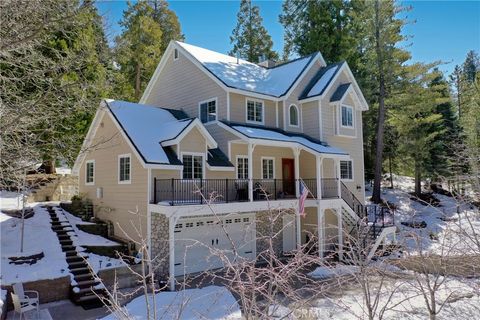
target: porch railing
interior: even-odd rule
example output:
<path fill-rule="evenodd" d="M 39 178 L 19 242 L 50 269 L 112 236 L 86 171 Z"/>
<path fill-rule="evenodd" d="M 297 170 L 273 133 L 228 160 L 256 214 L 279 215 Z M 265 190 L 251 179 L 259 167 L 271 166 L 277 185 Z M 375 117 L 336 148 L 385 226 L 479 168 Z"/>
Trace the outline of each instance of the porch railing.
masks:
<path fill-rule="evenodd" d="M 171 205 L 204 204 L 207 202 L 220 203 L 225 203 L 249 201 L 249 179 L 160 179 L 154 178 L 154 203 L 163 203 Z M 258 201 L 275 200 L 296 198 L 296 188 L 298 188 L 299 180 L 271 179 L 252 179 L 253 191 L 253 201 Z M 338 179 L 321 179 L 322 195 L 322 199 L 335 198 L 339 198 Z M 302 179 L 311 193 L 308 198 L 317 198 L 317 179 Z"/>

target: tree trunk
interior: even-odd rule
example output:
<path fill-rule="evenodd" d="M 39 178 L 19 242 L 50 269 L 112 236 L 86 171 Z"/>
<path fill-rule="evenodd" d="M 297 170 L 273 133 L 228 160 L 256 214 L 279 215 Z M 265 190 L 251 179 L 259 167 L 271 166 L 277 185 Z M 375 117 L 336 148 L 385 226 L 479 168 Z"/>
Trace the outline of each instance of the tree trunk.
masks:
<path fill-rule="evenodd" d="M 415 163 L 415 195 L 420 198 L 421 196 L 421 171 L 419 163 L 418 165 L 418 160 L 416 160 Z"/>
<path fill-rule="evenodd" d="M 394 189 L 393 177 L 392 166 L 392 157 L 390 154 L 389 159 L 389 171 L 390 175 L 391 189 Z"/>
<path fill-rule="evenodd" d="M 381 191 L 382 169 L 383 160 L 384 136 L 385 108 L 384 102 L 386 93 L 385 90 L 385 85 L 383 60 L 380 35 L 380 23 L 379 0 L 375 0 L 375 38 L 376 44 L 377 66 L 379 74 L 379 106 L 377 123 L 376 152 L 374 185 L 372 195 L 372 201 L 375 203 L 381 203 Z"/>
<path fill-rule="evenodd" d="M 135 89 L 135 96 L 138 101 L 140 99 L 141 81 L 141 64 L 139 61 L 136 66 L 136 70 Z"/>

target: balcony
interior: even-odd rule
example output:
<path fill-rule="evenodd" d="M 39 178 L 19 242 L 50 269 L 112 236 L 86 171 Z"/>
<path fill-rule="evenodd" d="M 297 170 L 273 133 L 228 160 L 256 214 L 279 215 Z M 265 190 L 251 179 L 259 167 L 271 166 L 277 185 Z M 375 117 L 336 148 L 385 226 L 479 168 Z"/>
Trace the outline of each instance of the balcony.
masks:
<path fill-rule="evenodd" d="M 296 199 L 296 189 L 299 185 L 299 180 L 265 179 L 252 179 L 253 192 L 251 201 L 249 198 L 249 179 L 158 179 L 154 178 L 154 203 L 161 203 L 173 206 L 175 205 L 204 204 L 208 202 L 213 203 L 224 203 L 292 199 Z M 325 178 L 321 179 L 322 199 L 331 199 L 339 197 L 338 180 L 334 178 Z M 310 191 L 309 198 L 317 198 L 317 179 L 303 179 L 304 183 Z"/>

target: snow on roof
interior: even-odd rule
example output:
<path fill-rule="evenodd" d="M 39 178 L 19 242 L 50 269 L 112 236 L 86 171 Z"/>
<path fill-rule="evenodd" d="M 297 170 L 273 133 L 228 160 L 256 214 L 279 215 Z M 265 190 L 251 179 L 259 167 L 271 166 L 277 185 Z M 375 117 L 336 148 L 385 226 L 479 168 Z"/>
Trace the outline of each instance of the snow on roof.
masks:
<path fill-rule="evenodd" d="M 266 68 L 239 58 L 237 64 L 237 58 L 188 44 L 176 41 L 176 43 L 184 49 L 205 67 L 209 71 L 226 85 L 233 88 L 255 92 L 278 97 L 284 95 L 290 88 L 317 54 L 314 54 L 285 63 L 272 68 Z"/>
<path fill-rule="evenodd" d="M 279 130 L 267 129 L 260 128 L 248 126 L 236 125 L 231 125 L 231 127 L 249 138 L 262 139 L 272 140 L 286 142 L 297 143 L 307 148 L 319 153 L 332 154 L 344 155 L 348 155 L 348 153 L 342 150 L 328 145 L 320 141 L 316 141 L 312 138 L 308 138 L 303 135 L 294 134 L 288 135 L 286 132 L 284 133 Z"/>
<path fill-rule="evenodd" d="M 307 86 L 304 91 L 300 97 L 300 99 L 304 99 L 315 96 L 322 95 L 327 87 L 340 69 L 344 62 L 340 62 L 342 63 L 333 64 L 325 67 L 319 70 L 317 74 L 313 77 L 311 82 Z"/>
<path fill-rule="evenodd" d="M 192 119 L 178 120 L 168 111 L 158 107 L 115 100 L 106 102 L 109 108 L 116 119 L 138 151 L 147 163 L 170 164 L 169 159 L 166 152 L 160 144 L 162 141 L 174 139 L 192 122 Z"/>

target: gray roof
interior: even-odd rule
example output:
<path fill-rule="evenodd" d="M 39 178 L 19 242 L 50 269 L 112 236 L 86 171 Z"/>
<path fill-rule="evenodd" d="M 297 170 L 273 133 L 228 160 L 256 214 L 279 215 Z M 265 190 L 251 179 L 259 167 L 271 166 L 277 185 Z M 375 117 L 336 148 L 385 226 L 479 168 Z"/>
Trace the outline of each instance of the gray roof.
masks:
<path fill-rule="evenodd" d="M 331 97 L 330 100 L 332 102 L 340 101 L 343 97 L 351 85 L 351 83 L 347 83 L 339 85 Z"/>

